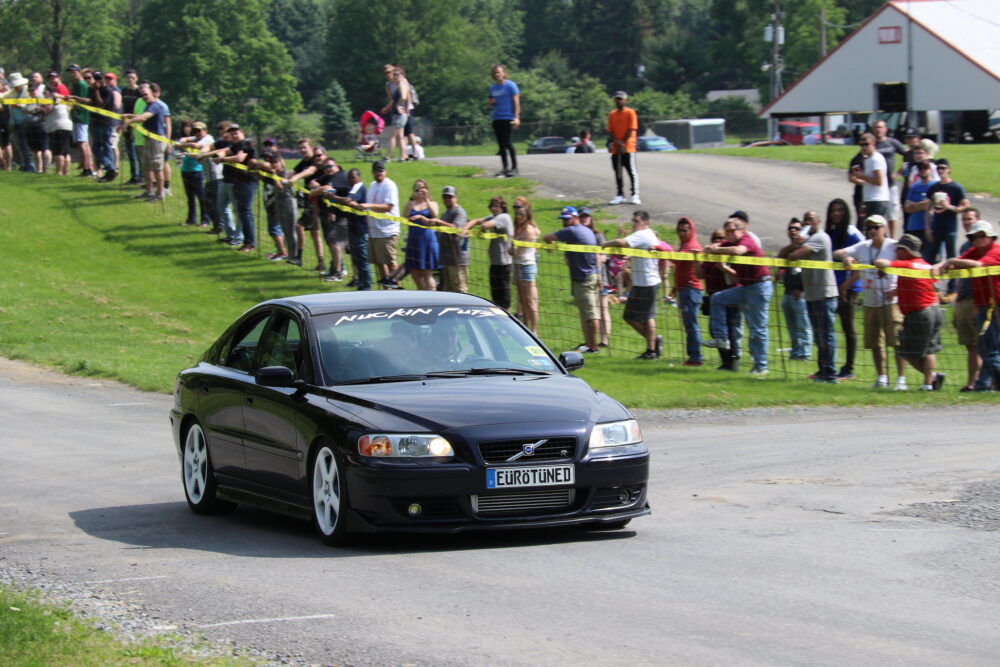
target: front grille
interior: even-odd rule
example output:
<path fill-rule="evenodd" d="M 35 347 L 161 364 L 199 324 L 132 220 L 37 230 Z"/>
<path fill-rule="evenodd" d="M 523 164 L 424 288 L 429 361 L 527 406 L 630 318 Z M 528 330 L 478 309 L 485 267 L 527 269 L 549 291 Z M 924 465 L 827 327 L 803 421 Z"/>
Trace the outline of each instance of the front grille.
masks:
<path fill-rule="evenodd" d="M 525 446 L 545 439 L 544 443 L 535 447 L 532 456 L 524 455 L 517 459 L 517 463 L 528 463 L 541 460 L 571 459 L 576 455 L 576 437 L 558 437 L 549 439 L 539 438 L 533 439 L 527 438 L 523 439 L 483 442 L 479 443 L 479 451 L 486 463 L 500 463 L 508 461 L 514 455 L 523 452 Z"/>
<path fill-rule="evenodd" d="M 492 514 L 516 513 L 525 514 L 536 513 L 542 510 L 562 509 L 571 506 L 575 497 L 575 489 L 556 489 L 502 492 L 485 495 L 471 495 L 472 510 L 479 515 Z"/>

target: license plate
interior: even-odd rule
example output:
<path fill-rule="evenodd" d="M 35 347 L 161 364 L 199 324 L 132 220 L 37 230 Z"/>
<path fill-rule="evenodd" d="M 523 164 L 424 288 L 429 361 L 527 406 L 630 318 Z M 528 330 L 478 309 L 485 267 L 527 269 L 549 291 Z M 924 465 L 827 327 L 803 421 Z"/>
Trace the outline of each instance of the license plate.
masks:
<path fill-rule="evenodd" d="M 573 464 L 563 464 L 561 465 L 533 466 L 505 467 L 487 469 L 486 475 L 487 488 L 492 489 L 526 487 L 547 486 L 573 484 L 575 480 L 575 469 Z"/>

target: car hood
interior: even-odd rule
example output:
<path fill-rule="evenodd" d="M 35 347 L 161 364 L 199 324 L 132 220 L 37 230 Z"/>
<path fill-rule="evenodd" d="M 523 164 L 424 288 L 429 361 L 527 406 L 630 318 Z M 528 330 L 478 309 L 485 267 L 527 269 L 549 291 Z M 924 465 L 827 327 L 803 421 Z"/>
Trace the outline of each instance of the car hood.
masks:
<path fill-rule="evenodd" d="M 501 376 L 450 378 L 432 378 L 422 381 L 330 387 L 336 394 L 328 398 L 331 403 L 379 429 L 404 431 L 408 429 L 435 431 L 499 424 L 564 421 L 569 422 L 601 422 L 629 418 L 629 413 L 620 404 L 601 392 L 594 391 L 584 380 L 571 376 L 554 375 L 550 376 Z"/>

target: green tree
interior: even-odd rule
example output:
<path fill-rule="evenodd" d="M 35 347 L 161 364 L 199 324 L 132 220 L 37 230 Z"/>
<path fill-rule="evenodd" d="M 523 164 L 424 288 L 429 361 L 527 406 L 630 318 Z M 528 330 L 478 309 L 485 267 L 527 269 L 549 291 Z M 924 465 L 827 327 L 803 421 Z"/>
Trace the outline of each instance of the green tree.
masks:
<path fill-rule="evenodd" d="M 321 106 L 322 112 L 323 138 L 327 148 L 345 148 L 349 146 L 357 133 L 356 129 L 358 126 L 345 92 L 342 86 L 336 81 L 332 81 L 323 93 Z"/>
<path fill-rule="evenodd" d="M 651 90 L 643 90 L 629 97 L 629 106 L 633 107 L 641 120 L 666 120 L 699 117 L 706 109 L 706 105 L 695 101 L 691 96 L 684 92 L 669 93 Z"/>
<path fill-rule="evenodd" d="M 211 119 L 226 117 L 246 125 L 255 133 L 274 124 L 283 116 L 297 113 L 302 107 L 292 74 L 293 63 L 286 49 L 268 30 L 264 20 L 268 0 L 218 0 L 208 3 L 192 0 L 149 0 L 144 8 L 141 46 L 144 76 L 159 82 L 164 91 L 164 97 L 176 115 L 186 114 Z"/>
<path fill-rule="evenodd" d="M 69 62 L 78 62 L 105 69 L 109 69 L 120 61 L 120 46 L 124 31 L 120 18 L 126 10 L 126 0 L 7 0 L 0 3 L 0 23 L 3 27 L 5 38 L 0 45 L 0 59 L 11 71 L 15 62 L 24 72 L 52 68 L 60 72 Z"/>
<path fill-rule="evenodd" d="M 325 69 L 323 60 L 325 33 L 323 29 L 327 22 L 331 4 L 330 0 L 271 0 L 267 14 L 267 26 L 271 33 L 286 47 L 294 62 L 293 74 L 297 81 L 297 86 L 307 108 L 321 111 L 321 96 L 324 91 L 324 83 L 322 77 L 316 75 Z"/>

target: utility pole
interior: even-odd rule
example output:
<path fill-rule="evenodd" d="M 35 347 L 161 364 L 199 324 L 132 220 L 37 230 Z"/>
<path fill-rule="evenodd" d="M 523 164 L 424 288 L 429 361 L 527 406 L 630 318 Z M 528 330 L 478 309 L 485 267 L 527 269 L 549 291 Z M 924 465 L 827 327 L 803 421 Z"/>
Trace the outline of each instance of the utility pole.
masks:
<path fill-rule="evenodd" d="M 783 64 L 780 51 L 784 41 L 784 27 L 781 22 L 783 16 L 781 11 L 780 2 L 775 1 L 771 25 L 765 27 L 764 41 L 771 43 L 770 82 L 770 100 L 772 101 L 782 94 L 783 90 L 782 76 Z M 769 123 L 769 138 L 774 137 L 776 133 L 777 121 L 772 117 Z"/>
<path fill-rule="evenodd" d="M 819 10 L 820 34 L 820 58 L 824 57 L 827 53 L 827 23 L 825 15 L 825 7 L 821 7 Z"/>

